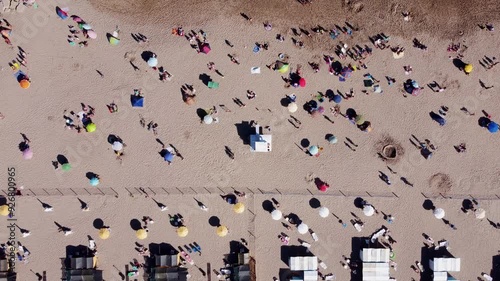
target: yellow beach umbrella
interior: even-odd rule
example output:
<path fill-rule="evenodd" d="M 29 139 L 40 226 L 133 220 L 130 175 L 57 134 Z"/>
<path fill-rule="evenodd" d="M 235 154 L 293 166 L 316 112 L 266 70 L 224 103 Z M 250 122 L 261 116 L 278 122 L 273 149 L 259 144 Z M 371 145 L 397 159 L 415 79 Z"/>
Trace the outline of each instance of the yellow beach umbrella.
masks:
<path fill-rule="evenodd" d="M 179 237 L 185 237 L 188 235 L 188 231 L 189 232 L 187 227 L 183 226 L 182 226 L 177 229 L 177 233 Z"/>
<path fill-rule="evenodd" d="M 95 123 L 91 123 L 87 125 L 86 128 L 87 132 L 94 132 L 96 129 L 96 125 Z"/>
<path fill-rule="evenodd" d="M 148 234 L 146 230 L 144 229 L 139 229 L 138 231 L 137 229 L 136 235 L 138 239 L 142 240 L 147 238 Z"/>
<path fill-rule="evenodd" d="M 7 205 L 3 205 L 1 206 L 0 207 L 0 215 L 5 216 L 9 215 L 10 211 L 9 210 L 9 206 Z"/>
<path fill-rule="evenodd" d="M 219 237 L 224 237 L 228 234 L 228 230 L 226 226 L 221 226 L 217 227 L 217 228 L 216 232 Z"/>
<path fill-rule="evenodd" d="M 473 69 L 473 65 L 471 64 L 466 64 L 464 68 L 464 71 L 467 73 L 471 73 Z"/>
<path fill-rule="evenodd" d="M 101 228 L 99 231 L 99 237 L 104 240 L 109 238 L 110 234 L 110 230 L 107 228 Z"/>
<path fill-rule="evenodd" d="M 243 203 L 239 202 L 240 203 L 235 204 L 233 208 L 234 212 L 239 214 L 244 212 L 245 208 L 245 205 Z"/>

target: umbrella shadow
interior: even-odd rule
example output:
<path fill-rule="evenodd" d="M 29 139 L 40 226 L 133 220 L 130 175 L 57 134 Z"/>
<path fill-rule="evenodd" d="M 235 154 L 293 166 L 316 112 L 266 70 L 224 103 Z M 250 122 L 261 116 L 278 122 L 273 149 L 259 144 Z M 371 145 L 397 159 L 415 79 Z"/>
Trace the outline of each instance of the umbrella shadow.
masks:
<path fill-rule="evenodd" d="M 154 53 L 150 51 L 145 51 L 141 53 L 141 58 L 146 62 L 155 55 L 154 54 Z"/>
<path fill-rule="evenodd" d="M 483 116 L 478 119 L 478 124 L 479 126 L 484 128 L 488 126 L 488 124 L 492 121 L 488 118 Z"/>
<path fill-rule="evenodd" d="M 285 97 L 281 99 L 280 102 L 281 106 L 286 107 L 291 103 L 290 99 L 289 99 Z"/>
<path fill-rule="evenodd" d="M 464 199 L 462 202 L 462 206 L 461 210 L 465 213 L 467 213 L 467 211 L 473 209 L 474 207 L 474 206 L 473 202 L 469 199 Z"/>
<path fill-rule="evenodd" d="M 325 135 L 325 140 L 329 141 L 328 140 L 332 137 L 334 136 L 334 135 L 330 133 Z"/>
<path fill-rule="evenodd" d="M 88 208 L 88 204 L 79 198 L 77 198 L 80 203 L 80 205 L 81 209 L 85 209 Z"/>
<path fill-rule="evenodd" d="M 98 176 L 98 175 L 92 172 L 87 172 L 86 175 L 86 177 L 90 180 L 94 178 L 97 178 Z"/>
<path fill-rule="evenodd" d="M 213 216 L 209 218 L 208 223 L 213 227 L 217 227 L 221 225 L 220 220 L 217 216 Z"/>
<path fill-rule="evenodd" d="M 357 112 L 352 108 L 348 108 L 346 111 L 346 116 L 351 119 L 356 117 L 357 116 Z"/>
<path fill-rule="evenodd" d="M 307 138 L 303 138 L 300 143 L 302 147 L 302 148 L 306 148 L 309 147 L 310 143 L 310 142 Z"/>
<path fill-rule="evenodd" d="M 463 70 L 466 64 L 466 63 L 461 60 L 461 59 L 456 58 L 452 60 L 453 65 L 458 69 L 461 71 Z"/>
<path fill-rule="evenodd" d="M 112 134 L 108 135 L 108 136 L 107 140 L 109 144 L 113 144 L 113 143 L 118 141 L 119 142 L 123 142 L 121 138 L 119 136 Z"/>
<path fill-rule="evenodd" d="M 321 202 L 316 198 L 313 198 L 309 200 L 309 204 L 311 208 L 316 209 L 320 207 L 321 206 Z"/>
<path fill-rule="evenodd" d="M 132 219 L 130 222 L 130 226 L 134 231 L 138 231 L 136 230 L 142 229 L 142 225 L 140 221 L 137 219 Z"/>
<path fill-rule="evenodd" d="M 201 80 L 204 85 L 208 86 L 208 83 L 212 81 L 212 79 L 208 74 L 204 73 L 199 75 L 199 79 Z"/>
<path fill-rule="evenodd" d="M 203 121 L 203 119 L 207 114 L 206 110 L 202 108 L 198 108 L 196 111 L 197 114 L 201 121 L 202 119 Z"/>
<path fill-rule="evenodd" d="M 266 211 L 270 213 L 275 209 L 273 203 L 269 200 L 264 200 L 262 204 L 262 208 Z"/>
<path fill-rule="evenodd" d="M 356 208 L 362 209 L 363 207 L 366 203 L 366 202 L 363 198 L 359 197 L 358 197 L 354 200 L 354 204 Z"/>
<path fill-rule="evenodd" d="M 52 206 L 44 202 L 42 202 L 38 197 L 37 200 L 43 205 L 41 206 L 45 209 L 49 209 L 53 207 Z"/>
<path fill-rule="evenodd" d="M 102 219 L 98 218 L 96 218 L 93 222 L 93 226 L 94 228 L 99 230 L 100 229 L 104 227 L 104 223 Z"/>
<path fill-rule="evenodd" d="M 56 159 L 59 164 L 63 165 L 69 163 L 69 161 L 64 155 L 60 154 L 58 155 L 57 155 Z"/>
<path fill-rule="evenodd" d="M 431 200 L 427 199 L 423 202 L 423 203 L 422 207 L 426 210 L 434 210 L 435 208 L 434 204 Z"/>

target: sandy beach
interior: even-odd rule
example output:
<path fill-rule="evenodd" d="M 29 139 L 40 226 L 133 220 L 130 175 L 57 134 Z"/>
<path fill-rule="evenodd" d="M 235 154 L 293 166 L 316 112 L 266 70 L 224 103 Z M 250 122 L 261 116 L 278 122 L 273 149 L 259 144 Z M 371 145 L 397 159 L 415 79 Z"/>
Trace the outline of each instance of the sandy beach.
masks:
<path fill-rule="evenodd" d="M 5 11 L 0 15 L 12 26 L 11 45 L 1 43 L 0 134 L 2 172 L 0 179 L 3 192 L 8 192 L 8 167 L 15 167 L 15 182 L 22 195 L 15 198 L 17 224 L 33 234 L 17 239 L 30 250 L 29 264 L 17 263 L 18 280 L 31 280 L 46 271 L 45 281 L 61 279 L 61 262 L 67 245 L 87 245 L 87 234 L 96 238 L 99 264 L 105 280 L 120 280 L 119 271 L 134 258 L 141 258 L 134 249 L 136 239 L 130 220 L 151 216 L 155 221 L 144 244 L 166 242 L 176 247 L 196 241 L 203 247 L 203 255 L 191 254 L 198 267 L 207 272 L 207 263 L 219 271 L 231 240 L 246 239 L 256 263 L 256 280 L 271 280 L 288 266 L 282 261 L 282 244 L 277 237 L 282 231 L 290 236 L 290 244 L 298 245 L 297 237 L 312 243 L 311 251 L 329 266 L 320 272 L 334 274 L 337 280 L 350 280 L 350 271 L 341 267 L 342 255 L 351 256 L 353 237 L 367 237 L 385 224 L 397 242 L 392 245 L 398 266 L 390 275 L 399 280 L 420 279 L 410 266 L 422 258 L 423 233 L 450 241 L 450 252 L 461 259 L 461 271 L 452 275 L 458 280 L 474 280 L 484 272 L 491 273 L 499 250 L 499 230 L 492 226 L 500 222 L 500 163 L 498 159 L 499 136 L 478 125 L 481 117 L 499 123 L 498 67 L 483 67 L 486 56 L 494 66 L 500 41 L 497 30 L 489 31 L 483 25 L 497 23 L 500 5 L 494 1 L 469 1 L 409 4 L 404 1 L 337 1 L 318 1 L 304 6 L 295 1 L 186 1 L 182 3 L 150 1 L 88 1 L 81 2 L 55 1 L 39 2 L 37 8 L 20 5 L 17 10 Z M 364 132 L 346 118 L 329 112 L 337 104 L 325 97 L 323 115 L 313 118 L 302 106 L 317 97 L 319 93 L 348 93 L 352 88 L 355 96 L 338 104 L 343 115 L 350 108 L 372 123 L 372 132 Z M 339 59 L 334 50 L 341 43 L 371 47 L 373 53 L 363 60 L 368 69 L 358 68 L 342 83 L 337 75 L 331 75 L 323 57 L 328 54 L 345 66 L 361 64 L 351 58 Z M 263 202 L 274 197 L 280 202 L 282 214 L 295 213 L 317 233 L 319 241 L 313 243 L 310 236 L 287 230 L 263 208 Z M 250 152 L 248 123 L 254 120 L 273 136 L 271 153 Z M 67 130 L 64 116 L 82 111 L 81 103 L 96 109 L 91 119 L 96 126 L 95 132 Z M 284 87 L 288 74 L 266 68 L 283 54 L 287 56 L 291 74 L 301 65 L 301 75 L 307 82 L 306 87 Z M 64 20 L 56 14 L 55 7 L 69 8 L 68 15 L 77 15 L 92 27 L 98 39 L 85 39 L 80 31 L 74 47 L 67 42 L 72 30 L 80 30 L 71 16 Z M 207 54 L 196 52 L 185 37 L 172 35 L 172 29 L 182 27 L 186 33 L 203 30 L 212 50 Z M 244 214 L 235 214 L 219 195 L 237 190 L 246 193 Z M 367 218 L 353 203 L 358 196 L 397 219 L 389 225 L 381 214 Z M 404 58 L 394 59 L 391 49 L 378 50 L 368 38 L 383 33 L 390 37 L 387 45 L 404 47 Z M 167 214 L 182 214 L 190 231 L 186 239 L 177 236 Z M 476 199 L 487 217 L 479 220 L 461 210 L 463 199 Z M 457 227 L 456 231 L 422 207 L 426 198 L 447 212 L 445 218 Z M 153 51 L 160 66 L 173 76 L 167 81 L 160 81 L 158 71 L 150 67 L 142 54 Z M 347 22 L 359 29 L 350 36 L 343 34 L 332 40 L 328 31 Z M 386 143 L 399 147 L 397 159 L 383 161 L 377 154 Z M 199 111 L 216 106 L 218 122 L 207 125 L 200 121 Z M 218 237 L 208 221 L 213 215 L 231 230 L 225 238 Z M 117 160 L 108 136 L 117 135 L 126 145 L 121 161 Z M 113 230 L 109 239 L 98 240 L 94 220 L 100 219 Z M 181 86 L 188 84 L 196 90 L 196 102 L 190 106 L 183 101 Z M 423 87 L 418 97 L 405 92 L 402 84 L 410 78 Z M 175 147 L 179 153 L 169 166 L 161 155 L 162 145 Z M 25 160 L 18 144 L 24 140 L 20 133 L 27 136 L 34 158 Z M 281 100 L 294 92 L 299 110 L 291 114 Z M 429 159 L 423 158 L 419 143 L 428 139 L 436 149 Z M 144 94 L 144 108 L 132 107 L 130 98 L 136 88 Z M 23 89 L 14 75 L 19 69 L 32 80 L 29 89 Z M 383 94 L 363 85 L 368 73 L 378 80 Z M 311 199 L 315 198 L 334 213 L 322 219 Z M 13 71 L 9 64 L 21 51 L 25 52 L 25 64 Z M 366 224 L 360 233 L 349 222 L 353 212 Z M 475 67 L 468 76 L 454 64 L 454 58 Z M 111 45 L 105 37 L 119 27 L 120 44 Z M 441 127 L 428 113 L 442 111 L 447 124 Z M 193 280 L 207 280 L 195 266 L 187 266 Z M 308 147 L 316 145 L 323 148 L 318 158 L 307 154 Z M 314 182 L 315 177 L 331 186 L 326 192 L 320 192 Z M 54 221 L 73 230 L 67 237 L 58 232 Z M 89 172 L 100 176 L 97 188 L 89 184 Z M 64 156 L 71 165 L 71 171 L 64 171 L 58 155 Z M 434 81 L 447 90 L 438 93 L 426 86 Z M 295 36 L 291 28 L 308 30 L 312 35 Z M 220 86 L 215 90 L 205 85 L 207 75 Z M 158 123 L 157 135 L 140 124 Z M 147 42 L 136 42 L 131 35 L 141 33 L 148 38 Z M 90 205 L 90 212 L 81 212 L 78 198 Z M 268 43 L 268 50 L 253 51 L 256 43 Z M 193 197 L 207 205 L 208 212 L 200 211 Z M 38 199 L 54 207 L 53 212 L 45 212 Z M 115 102 L 119 111 L 110 114 L 106 105 Z M 168 206 L 169 210 L 163 213 L 151 198 Z M 329 30 L 321 35 L 311 30 L 319 25 Z M 460 154 L 454 146 L 466 143 L 466 152 Z M 458 52 L 446 50 L 452 44 L 461 44 Z M 329 134 L 337 136 L 336 145 L 326 141 Z M 425 50 L 414 47 L 414 38 L 426 46 Z M 212 61 L 223 77 L 206 66 Z M 320 70 L 316 74 L 308 63 L 318 63 Z M 381 172 L 390 178 L 390 186 L 380 178 Z M 299 49 L 291 40 L 303 41 L 304 47 Z M 246 91 L 253 91 L 257 97 L 248 100 Z M 1 231 L 0 241 L 7 241 L 8 233 Z M 413 71 L 407 76 L 403 67 L 411 65 Z M 260 74 L 251 74 L 252 67 L 260 67 Z M 410 21 L 404 21 L 403 12 L 410 12 Z M 349 225 L 344 229 L 334 214 Z M 228 55 L 236 56 L 240 64 L 233 63 Z M 266 21 L 273 25 L 271 31 L 263 27 Z M 276 40 L 277 33 L 284 35 L 284 42 Z M 78 43 L 87 40 L 88 47 L 78 47 Z M 235 97 L 247 106 L 241 107 L 234 102 Z M 0 225 L 4 230 L 9 223 L 5 218 Z M 245 20 L 240 13 L 248 15 L 253 21 Z M 396 80 L 389 86 L 386 76 Z M 235 155 L 228 158 L 227 148 Z"/>

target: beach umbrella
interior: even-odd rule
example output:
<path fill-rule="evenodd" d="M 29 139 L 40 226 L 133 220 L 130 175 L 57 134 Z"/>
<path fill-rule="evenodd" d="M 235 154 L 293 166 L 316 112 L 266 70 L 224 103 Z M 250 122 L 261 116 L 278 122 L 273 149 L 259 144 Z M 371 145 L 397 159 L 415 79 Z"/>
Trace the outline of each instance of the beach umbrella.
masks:
<path fill-rule="evenodd" d="M 113 141 L 112 148 L 115 151 L 119 151 L 123 149 L 123 144 L 121 142 L 117 141 L 115 141 L 114 143 Z"/>
<path fill-rule="evenodd" d="M 271 213 L 272 219 L 275 220 L 280 220 L 282 217 L 282 212 L 279 210 L 278 209 L 274 209 Z"/>
<path fill-rule="evenodd" d="M 209 44 L 208 43 L 204 43 L 204 45 L 203 43 L 200 49 L 201 52 L 207 54 L 211 51 L 211 48 Z"/>
<path fill-rule="evenodd" d="M 313 110 L 311 113 L 311 117 L 315 118 L 321 116 L 322 114 L 316 109 L 317 110 Z"/>
<path fill-rule="evenodd" d="M 333 97 L 333 101 L 338 104 L 342 101 L 342 97 L 339 95 L 334 95 Z"/>
<path fill-rule="evenodd" d="M 10 213 L 9 206 L 7 205 L 4 205 L 0 206 L 0 215 L 4 216 L 8 216 Z"/>
<path fill-rule="evenodd" d="M 97 186 L 100 182 L 100 180 L 96 177 L 92 177 L 89 181 L 91 186 Z"/>
<path fill-rule="evenodd" d="M 322 207 L 319 209 L 319 213 L 320 217 L 325 218 L 329 216 L 329 212 L 330 213 L 328 208 L 326 207 Z"/>
<path fill-rule="evenodd" d="M 310 146 L 308 149 L 308 152 L 312 155 L 314 156 L 318 154 L 319 152 L 319 147 L 315 145 L 314 146 Z"/>
<path fill-rule="evenodd" d="M 228 234 L 228 230 L 226 226 L 221 226 L 223 225 L 219 226 L 218 226 L 216 230 L 216 234 L 220 237 L 224 237 Z"/>
<path fill-rule="evenodd" d="M 158 61 L 156 57 L 152 57 L 148 59 L 147 64 L 151 67 L 156 67 L 158 63 Z"/>
<path fill-rule="evenodd" d="M 148 235 L 148 232 L 144 229 L 140 228 L 142 229 L 137 230 L 136 233 L 136 237 L 141 240 L 146 239 Z"/>
<path fill-rule="evenodd" d="M 164 160 L 168 162 L 172 162 L 174 157 L 174 153 L 173 155 L 170 151 L 167 151 L 164 156 Z"/>
<path fill-rule="evenodd" d="M 464 68 L 465 73 L 471 73 L 473 69 L 473 65 L 471 64 L 466 64 Z"/>
<path fill-rule="evenodd" d="M 94 132 L 96 130 L 96 126 L 95 123 L 89 123 L 86 127 L 87 132 Z"/>
<path fill-rule="evenodd" d="M 341 72 L 341 74 L 340 72 L 341 76 L 346 77 L 344 78 L 349 78 L 351 76 L 352 70 L 348 67 L 344 67 Z"/>
<path fill-rule="evenodd" d="M 89 24 L 85 23 L 82 23 L 81 26 L 82 29 L 87 30 L 91 30 L 92 28 Z"/>
<path fill-rule="evenodd" d="M 210 115 L 205 115 L 203 119 L 203 123 L 207 124 L 211 124 L 213 121 L 213 117 Z"/>
<path fill-rule="evenodd" d="M 244 212 L 245 208 L 245 205 L 243 203 L 239 202 L 240 203 L 236 203 L 233 207 L 234 212 L 239 214 Z"/>
<path fill-rule="evenodd" d="M 474 213 L 476 218 L 479 219 L 484 219 L 486 214 L 486 211 L 483 209 L 481 208 L 477 208 L 479 209 L 476 209 Z"/>
<path fill-rule="evenodd" d="M 83 22 L 83 21 L 79 16 L 73 15 L 71 17 L 75 22 L 79 23 Z"/>
<path fill-rule="evenodd" d="M 98 234 L 100 238 L 104 240 L 109 238 L 110 234 L 110 230 L 107 228 L 102 228 L 99 230 L 99 234 Z"/>
<path fill-rule="evenodd" d="M 188 231 L 189 232 L 187 227 L 186 226 L 182 226 L 178 228 L 176 232 L 179 237 L 186 237 L 188 235 Z"/>
<path fill-rule="evenodd" d="M 300 78 L 299 81 L 300 88 L 301 87 L 305 87 L 306 85 L 306 80 L 304 78 Z"/>
<path fill-rule="evenodd" d="M 433 212 L 434 216 L 438 219 L 440 219 L 444 218 L 445 214 L 445 211 L 441 208 L 437 208 L 436 210 L 435 208 Z"/>
<path fill-rule="evenodd" d="M 60 18 L 64 20 L 68 18 L 68 16 L 67 12 L 63 10 L 59 7 L 56 7 L 56 13 Z"/>
<path fill-rule="evenodd" d="M 403 57 L 404 57 L 404 52 L 398 52 L 400 53 L 394 52 L 393 53 L 393 58 L 395 59 L 399 59 Z"/>
<path fill-rule="evenodd" d="M 300 234 L 304 234 L 308 232 L 309 228 L 306 224 L 302 223 L 298 226 L 298 231 Z"/>
<path fill-rule="evenodd" d="M 90 29 L 91 30 L 87 30 L 86 33 L 88 37 L 92 39 L 96 39 L 97 37 L 97 33 L 94 31 Z"/>
<path fill-rule="evenodd" d="M 207 83 L 207 87 L 211 89 L 215 89 L 219 88 L 219 84 L 218 82 L 210 81 Z"/>
<path fill-rule="evenodd" d="M 65 171 L 69 171 L 71 169 L 71 165 L 69 163 L 66 163 L 62 164 L 62 170 Z"/>
<path fill-rule="evenodd" d="M 289 64 L 285 63 L 281 63 L 283 64 L 278 68 L 278 72 L 280 73 L 284 73 L 288 72 L 289 68 Z"/>
<path fill-rule="evenodd" d="M 375 210 L 373 206 L 368 204 L 365 204 L 363 208 L 363 212 L 365 216 L 373 216 L 375 212 Z"/>
<path fill-rule="evenodd" d="M 324 108 L 323 106 L 319 106 L 317 110 L 320 114 L 324 114 L 325 109 Z"/>
<path fill-rule="evenodd" d="M 137 95 L 132 95 L 131 98 L 131 103 L 132 107 L 143 107 L 144 105 L 144 97 Z"/>
<path fill-rule="evenodd" d="M 332 137 L 331 135 L 328 139 L 328 142 L 331 144 L 336 144 L 338 141 L 337 137 L 332 135 Z"/>
<path fill-rule="evenodd" d="M 120 39 L 116 37 L 112 36 L 109 36 L 108 38 L 108 42 L 112 45 L 118 45 L 118 44 L 120 41 Z"/>
<path fill-rule="evenodd" d="M 298 107 L 296 103 L 294 102 L 290 102 L 292 103 L 289 103 L 287 107 L 289 112 L 292 113 L 296 112 L 298 109 Z"/>
<path fill-rule="evenodd" d="M 362 116 L 364 115 L 358 115 L 355 117 L 355 121 L 357 125 L 360 125 L 364 123 L 365 121 L 364 117 Z"/>
<path fill-rule="evenodd" d="M 24 159 L 27 160 L 32 159 L 33 155 L 33 150 L 32 152 L 31 148 L 28 148 L 24 150 L 23 149 L 22 154 Z"/>
<path fill-rule="evenodd" d="M 189 96 L 185 98 L 184 101 L 186 104 L 191 105 L 195 103 L 196 101 L 194 97 Z"/>
<path fill-rule="evenodd" d="M 28 79 L 22 79 L 19 83 L 21 88 L 25 89 L 29 88 L 31 83 L 30 82 Z"/>
<path fill-rule="evenodd" d="M 487 127 L 488 127 L 488 131 L 491 133 L 497 133 L 499 130 L 499 125 L 493 121 L 489 123 Z"/>
<path fill-rule="evenodd" d="M 330 186 L 326 183 L 322 183 L 319 187 L 319 190 L 322 192 L 326 192 L 329 187 Z"/>

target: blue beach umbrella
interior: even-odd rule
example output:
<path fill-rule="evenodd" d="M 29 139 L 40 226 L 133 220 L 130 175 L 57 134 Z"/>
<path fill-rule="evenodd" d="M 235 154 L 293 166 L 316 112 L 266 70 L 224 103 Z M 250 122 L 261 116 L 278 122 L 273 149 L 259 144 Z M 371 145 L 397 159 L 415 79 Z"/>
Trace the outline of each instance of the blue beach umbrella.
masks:
<path fill-rule="evenodd" d="M 131 98 L 131 103 L 133 107 L 143 107 L 144 101 L 144 97 L 136 95 L 132 95 Z"/>
<path fill-rule="evenodd" d="M 308 148 L 308 152 L 312 155 L 313 155 L 313 156 L 318 154 L 319 153 L 319 149 L 318 146 L 314 145 L 315 146 L 311 146 Z"/>
<path fill-rule="evenodd" d="M 334 95 L 333 97 L 333 101 L 338 104 L 342 101 L 342 97 L 339 95 Z"/>
<path fill-rule="evenodd" d="M 488 131 L 491 133 L 497 133 L 499 130 L 499 125 L 493 121 L 489 123 L 487 127 L 488 127 Z"/>
<path fill-rule="evenodd" d="M 90 180 L 90 185 L 93 186 L 97 186 L 100 182 L 98 178 L 96 177 L 92 177 Z"/>
<path fill-rule="evenodd" d="M 171 152 L 167 151 L 164 156 L 164 160 L 168 162 L 172 162 L 174 157 L 174 156 Z"/>

